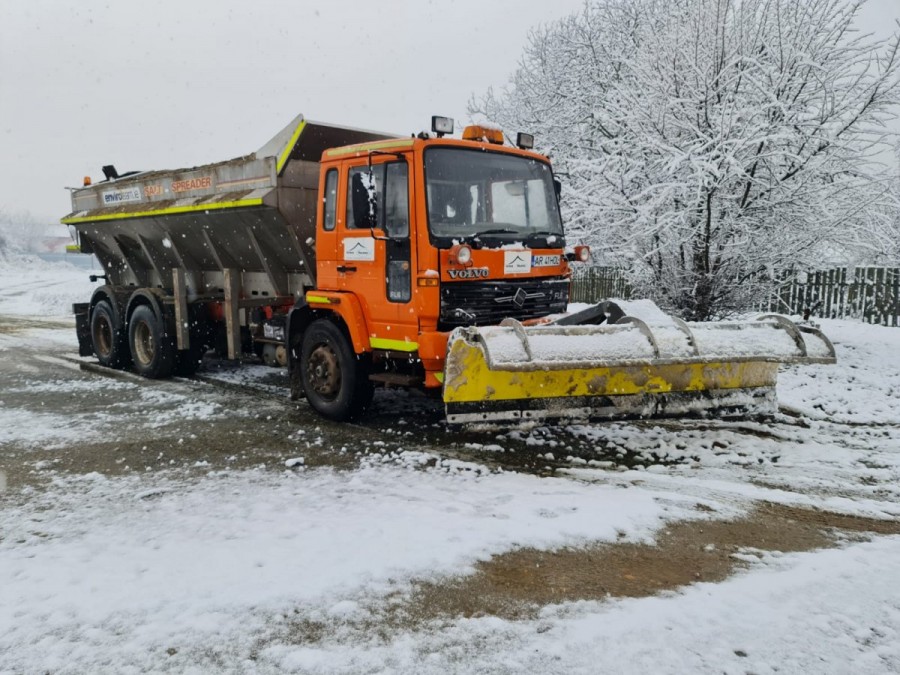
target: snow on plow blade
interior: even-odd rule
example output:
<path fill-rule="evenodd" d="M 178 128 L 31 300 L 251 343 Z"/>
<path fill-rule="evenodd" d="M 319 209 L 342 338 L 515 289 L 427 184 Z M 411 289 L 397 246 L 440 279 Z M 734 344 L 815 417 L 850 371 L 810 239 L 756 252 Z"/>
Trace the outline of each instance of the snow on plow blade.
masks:
<path fill-rule="evenodd" d="M 486 420 L 557 417 L 611 417 L 679 415 L 699 410 L 772 412 L 777 408 L 774 389 L 780 363 L 833 363 L 836 357 L 831 343 L 819 330 L 793 323 L 785 317 L 770 315 L 746 322 L 686 323 L 664 314 L 650 302 L 602 304 L 556 323 L 528 327 L 510 319 L 495 327 L 457 329 L 451 336 L 447 356 L 443 396 L 449 422 L 461 423 Z M 606 324 L 598 325 L 577 325 L 582 320 Z"/>

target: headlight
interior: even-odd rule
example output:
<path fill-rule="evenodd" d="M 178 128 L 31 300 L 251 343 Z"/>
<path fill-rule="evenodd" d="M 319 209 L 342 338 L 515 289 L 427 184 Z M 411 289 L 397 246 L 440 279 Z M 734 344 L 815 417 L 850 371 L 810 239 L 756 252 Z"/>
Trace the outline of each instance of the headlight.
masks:
<path fill-rule="evenodd" d="M 449 259 L 451 264 L 467 265 L 471 263 L 472 257 L 472 252 L 470 247 L 466 245 L 459 245 L 459 244 L 450 249 Z"/>

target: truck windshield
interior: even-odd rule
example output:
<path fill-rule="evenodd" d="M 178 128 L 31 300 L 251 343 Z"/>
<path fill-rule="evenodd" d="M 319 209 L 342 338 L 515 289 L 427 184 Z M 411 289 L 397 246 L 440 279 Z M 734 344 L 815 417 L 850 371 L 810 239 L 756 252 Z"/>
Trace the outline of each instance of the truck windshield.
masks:
<path fill-rule="evenodd" d="M 497 238 L 503 241 L 545 239 L 545 245 L 561 245 L 562 229 L 558 206 L 549 165 L 543 162 L 519 156 L 459 148 L 438 147 L 425 150 L 425 174 L 430 233 L 434 239 L 451 241 L 478 238 Z"/>

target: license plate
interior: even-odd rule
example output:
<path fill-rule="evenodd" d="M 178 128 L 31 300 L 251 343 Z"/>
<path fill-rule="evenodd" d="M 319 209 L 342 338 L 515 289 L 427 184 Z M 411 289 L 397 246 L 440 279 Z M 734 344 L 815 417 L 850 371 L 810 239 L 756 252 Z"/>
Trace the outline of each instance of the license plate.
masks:
<path fill-rule="evenodd" d="M 533 255 L 532 266 L 538 267 L 549 266 L 559 266 L 561 258 L 558 254 L 556 255 Z"/>

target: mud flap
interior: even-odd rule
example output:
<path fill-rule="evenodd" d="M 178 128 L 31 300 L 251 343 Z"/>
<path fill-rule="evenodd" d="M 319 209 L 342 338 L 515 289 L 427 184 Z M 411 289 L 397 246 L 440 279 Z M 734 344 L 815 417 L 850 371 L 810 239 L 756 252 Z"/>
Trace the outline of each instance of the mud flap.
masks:
<path fill-rule="evenodd" d="M 93 353 L 93 344 L 90 326 L 90 303 L 74 303 L 73 307 L 76 323 L 76 334 L 78 342 L 80 356 L 91 356 Z"/>

